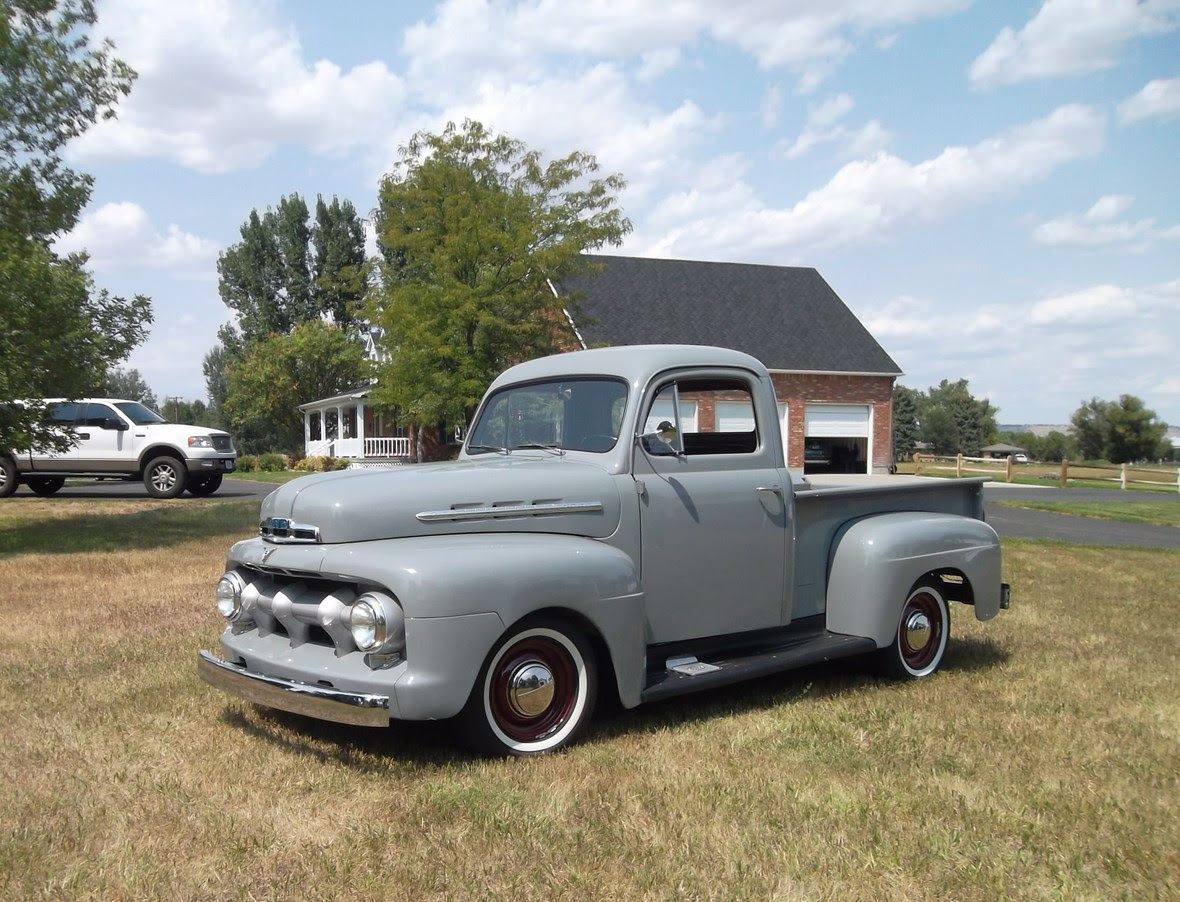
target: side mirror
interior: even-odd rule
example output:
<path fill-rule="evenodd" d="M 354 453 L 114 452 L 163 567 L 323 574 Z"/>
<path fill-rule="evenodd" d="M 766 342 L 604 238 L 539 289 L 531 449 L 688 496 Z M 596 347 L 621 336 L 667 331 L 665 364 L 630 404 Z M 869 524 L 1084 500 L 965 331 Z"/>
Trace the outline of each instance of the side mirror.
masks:
<path fill-rule="evenodd" d="M 656 432 L 643 435 L 641 439 L 645 451 L 653 456 L 678 456 L 683 453 L 680 443 L 679 432 L 670 421 L 662 421 L 658 426 Z"/>
<path fill-rule="evenodd" d="M 129 429 L 128 425 L 122 420 L 116 417 L 106 417 L 102 423 L 101 428 L 108 430 L 125 431 Z"/>

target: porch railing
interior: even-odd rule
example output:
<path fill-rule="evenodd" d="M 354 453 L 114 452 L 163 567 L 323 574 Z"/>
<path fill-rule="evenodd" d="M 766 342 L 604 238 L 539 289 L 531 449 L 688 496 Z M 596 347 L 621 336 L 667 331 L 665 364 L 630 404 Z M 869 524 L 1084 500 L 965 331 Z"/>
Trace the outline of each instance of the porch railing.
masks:
<path fill-rule="evenodd" d="M 364 439 L 364 455 L 365 459 L 376 458 L 404 458 L 409 457 L 410 452 L 409 437 L 376 437 Z"/>

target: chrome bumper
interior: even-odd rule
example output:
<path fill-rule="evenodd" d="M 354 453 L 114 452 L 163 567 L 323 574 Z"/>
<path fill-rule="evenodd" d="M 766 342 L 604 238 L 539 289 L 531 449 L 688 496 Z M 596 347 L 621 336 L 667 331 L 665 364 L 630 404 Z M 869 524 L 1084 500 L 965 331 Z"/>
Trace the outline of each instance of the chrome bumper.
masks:
<path fill-rule="evenodd" d="M 324 720 L 353 725 L 387 727 L 390 722 L 388 696 L 374 695 L 341 691 L 319 686 L 249 673 L 241 667 L 221 660 L 207 651 L 199 651 L 197 673 L 206 682 L 216 688 L 256 704 Z"/>

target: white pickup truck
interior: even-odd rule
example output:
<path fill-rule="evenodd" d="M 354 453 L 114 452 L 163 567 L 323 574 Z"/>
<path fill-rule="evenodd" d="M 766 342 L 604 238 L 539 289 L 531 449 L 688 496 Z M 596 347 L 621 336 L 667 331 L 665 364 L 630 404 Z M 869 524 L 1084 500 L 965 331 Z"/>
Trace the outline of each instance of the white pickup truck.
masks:
<path fill-rule="evenodd" d="M 52 495 L 62 488 L 67 477 L 120 478 L 142 480 L 149 494 L 158 498 L 174 498 L 186 490 L 196 496 L 210 495 L 220 487 L 224 474 L 235 469 L 236 453 L 230 434 L 205 427 L 171 423 L 138 401 L 101 398 L 49 399 L 43 401 L 56 428 L 72 442 L 66 451 L 0 451 L 0 497 L 11 495 L 22 482 L 38 495 Z"/>
<path fill-rule="evenodd" d="M 961 603 L 982 621 L 1009 605 L 997 535 L 983 520 L 982 481 L 879 477 L 878 484 L 811 486 L 786 469 L 771 377 L 758 360 L 734 351 L 707 347 L 649 346 L 583 351 L 537 360 L 508 369 L 487 391 L 458 462 L 375 471 L 352 470 L 294 480 L 263 501 L 259 536 L 234 544 L 215 595 L 225 623 L 220 656 L 201 651 L 197 672 L 216 688 L 263 705 L 348 724 L 389 725 L 391 721 L 456 718 L 466 740 L 492 754 L 525 755 L 551 751 L 571 742 L 590 720 L 598 694 L 610 691 L 627 707 L 852 654 L 873 653 L 885 670 L 901 679 L 928 677 L 942 662 L 951 628 L 950 602 Z M 749 416 L 723 418 L 739 404 Z"/>

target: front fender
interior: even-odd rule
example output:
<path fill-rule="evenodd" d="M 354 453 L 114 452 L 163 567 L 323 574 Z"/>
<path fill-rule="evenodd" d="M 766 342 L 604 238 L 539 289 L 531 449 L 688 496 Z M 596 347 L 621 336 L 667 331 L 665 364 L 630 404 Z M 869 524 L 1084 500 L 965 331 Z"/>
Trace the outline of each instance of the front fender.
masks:
<path fill-rule="evenodd" d="M 880 648 L 892 642 L 905 600 L 916 581 L 934 571 L 954 571 L 965 577 L 973 592 L 975 617 L 987 621 L 999 612 L 1001 601 L 1001 554 L 998 536 L 988 524 L 968 517 L 920 512 L 896 512 L 867 517 L 844 528 L 834 539 L 827 589 L 827 627 L 834 632 L 872 638 Z"/>
<path fill-rule="evenodd" d="M 516 533 L 428 536 L 326 546 L 320 566 L 321 573 L 385 585 L 400 601 L 407 620 L 407 639 L 420 630 L 435 635 L 446 626 L 438 619 L 487 614 L 496 614 L 505 629 L 529 614 L 544 610 L 566 611 L 587 622 L 601 637 L 609 651 L 621 699 L 627 707 L 638 703 L 644 675 L 644 602 L 635 561 L 619 549 L 592 539 L 565 535 Z M 448 669 L 451 685 L 462 684 L 464 701 L 491 646 L 480 649 L 465 647 L 465 655 L 429 655 L 438 660 L 415 660 L 414 648 L 407 646 L 407 656 L 415 668 Z"/>

